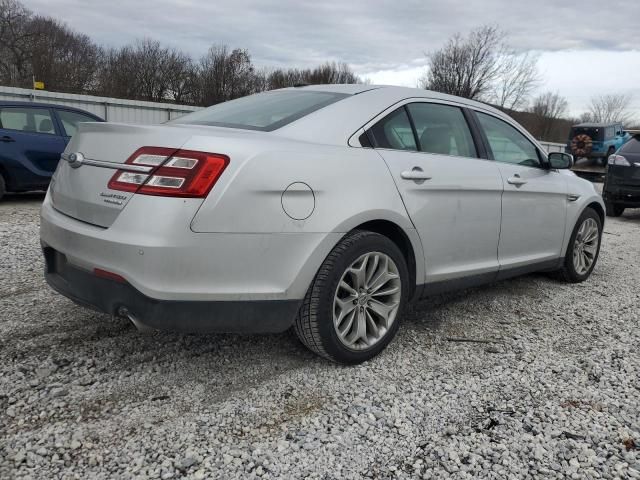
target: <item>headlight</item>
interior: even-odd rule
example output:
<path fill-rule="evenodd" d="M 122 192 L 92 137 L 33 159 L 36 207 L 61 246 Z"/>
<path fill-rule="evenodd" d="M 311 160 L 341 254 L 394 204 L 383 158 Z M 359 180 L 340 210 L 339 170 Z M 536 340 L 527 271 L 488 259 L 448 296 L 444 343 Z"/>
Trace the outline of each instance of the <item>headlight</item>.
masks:
<path fill-rule="evenodd" d="M 615 155 L 610 155 L 608 159 L 608 164 L 610 165 L 627 166 L 631 166 L 631 165 L 627 159 L 623 156 L 613 154 Z"/>

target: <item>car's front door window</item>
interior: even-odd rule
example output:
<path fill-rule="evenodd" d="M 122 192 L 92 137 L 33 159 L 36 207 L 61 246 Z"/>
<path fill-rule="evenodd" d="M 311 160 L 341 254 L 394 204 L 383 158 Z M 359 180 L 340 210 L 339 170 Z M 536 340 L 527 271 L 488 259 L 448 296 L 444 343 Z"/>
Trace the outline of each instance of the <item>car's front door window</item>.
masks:
<path fill-rule="evenodd" d="M 507 123 L 497 118 L 487 114 L 476 112 L 479 121 L 486 135 L 495 160 L 501 162 L 515 164 L 532 167 L 541 167 L 540 157 L 537 149 L 534 144 L 516 129 Z"/>

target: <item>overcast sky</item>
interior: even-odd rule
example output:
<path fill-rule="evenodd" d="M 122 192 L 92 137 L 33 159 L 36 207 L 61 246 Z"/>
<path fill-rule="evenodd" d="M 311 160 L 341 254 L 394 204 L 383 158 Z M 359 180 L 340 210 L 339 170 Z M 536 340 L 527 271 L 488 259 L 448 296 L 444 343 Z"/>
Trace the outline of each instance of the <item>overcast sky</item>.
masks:
<path fill-rule="evenodd" d="M 600 93 L 634 93 L 634 109 L 640 110 L 640 0 L 481 0 L 320 0 L 314 1 L 281 0 L 22 0 L 34 12 L 54 16 L 103 45 L 118 46 L 142 37 L 149 37 L 185 51 L 198 58 L 214 43 L 249 49 L 255 64 L 262 66 L 307 67 L 329 60 L 345 61 L 360 75 L 378 83 L 414 86 L 426 67 L 425 53 L 438 48 L 455 32 L 464 33 L 482 24 L 497 24 L 509 34 L 510 45 L 519 50 L 533 50 L 540 54 L 539 68 L 545 81 L 541 89 L 557 91 L 569 99 L 572 114 L 579 114 L 584 110 L 592 95 Z"/>

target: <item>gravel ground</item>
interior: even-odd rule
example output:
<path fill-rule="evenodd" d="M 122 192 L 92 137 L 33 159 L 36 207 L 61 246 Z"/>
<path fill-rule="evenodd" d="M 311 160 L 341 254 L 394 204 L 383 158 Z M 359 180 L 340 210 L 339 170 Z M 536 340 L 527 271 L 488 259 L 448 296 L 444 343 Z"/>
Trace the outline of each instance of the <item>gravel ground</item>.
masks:
<path fill-rule="evenodd" d="M 42 196 L 19 196 L 0 203 L 0 478 L 326 478 L 640 478 L 640 254 L 640 210 L 626 212 L 621 219 L 607 219 L 600 262 L 590 280 L 580 285 L 567 285 L 538 274 L 420 302 L 406 317 L 397 338 L 381 356 L 363 365 L 349 368 L 332 365 L 306 351 L 290 333 L 272 336 L 139 334 L 129 322 L 88 311 L 52 292 L 43 281 L 38 238 L 38 209 Z M 484 342 L 451 341 L 461 337 Z"/>

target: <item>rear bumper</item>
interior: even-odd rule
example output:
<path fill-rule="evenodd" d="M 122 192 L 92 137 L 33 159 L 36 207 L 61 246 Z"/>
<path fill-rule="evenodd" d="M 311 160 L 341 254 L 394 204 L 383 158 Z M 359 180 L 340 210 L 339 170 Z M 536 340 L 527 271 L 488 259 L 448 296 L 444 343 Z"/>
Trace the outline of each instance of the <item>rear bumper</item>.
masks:
<path fill-rule="evenodd" d="M 284 331 L 292 325 L 300 305 L 301 301 L 297 300 L 216 301 L 201 301 L 159 300 L 146 296 L 129 284 L 110 279 L 99 277 L 68 262 L 65 255 L 43 244 L 45 260 L 45 279 L 52 288 L 80 305 L 111 315 L 126 313 L 145 325 L 157 329 L 187 332 L 275 333 Z"/>
<path fill-rule="evenodd" d="M 71 218 L 57 211 L 47 195 L 42 207 L 40 233 L 42 243 L 63 254 L 70 265 L 87 272 L 99 268 L 123 277 L 129 285 L 146 297 L 162 301 L 233 301 L 302 300 L 319 267 L 342 234 L 334 233 L 194 233 L 189 226 L 194 211 L 183 211 L 182 200 L 138 195 L 128 203 L 126 208 L 109 228 L 97 227 Z"/>
<path fill-rule="evenodd" d="M 640 186 L 620 185 L 614 185 L 606 184 L 603 193 L 603 197 L 605 201 L 632 208 L 640 207 Z"/>

